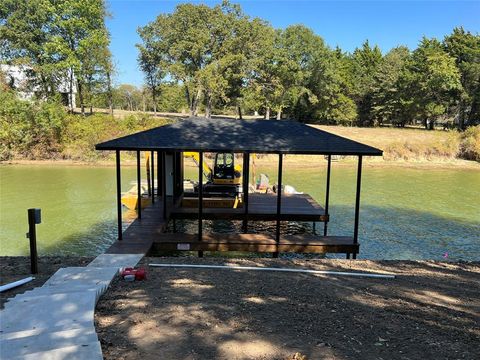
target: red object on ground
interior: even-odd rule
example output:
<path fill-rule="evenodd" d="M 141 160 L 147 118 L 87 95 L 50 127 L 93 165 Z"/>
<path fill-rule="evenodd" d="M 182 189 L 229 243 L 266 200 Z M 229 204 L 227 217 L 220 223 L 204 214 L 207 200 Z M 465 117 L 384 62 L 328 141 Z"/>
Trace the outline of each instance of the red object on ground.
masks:
<path fill-rule="evenodd" d="M 146 272 L 144 268 L 140 268 L 136 270 L 135 279 L 138 280 L 145 280 L 146 278 Z"/>
<path fill-rule="evenodd" d="M 135 276 L 135 280 L 145 280 L 146 278 L 146 272 L 144 268 L 135 269 L 133 268 L 126 268 L 121 272 L 121 276 L 124 277 L 128 275 L 133 275 Z"/>

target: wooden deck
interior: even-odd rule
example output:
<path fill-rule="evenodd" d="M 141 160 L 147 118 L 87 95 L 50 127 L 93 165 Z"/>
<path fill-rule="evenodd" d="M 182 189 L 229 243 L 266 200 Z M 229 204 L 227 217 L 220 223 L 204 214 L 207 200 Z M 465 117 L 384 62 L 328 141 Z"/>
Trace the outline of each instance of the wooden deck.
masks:
<path fill-rule="evenodd" d="M 279 244 L 277 244 L 273 235 L 261 234 L 233 234 L 209 233 L 203 235 L 202 241 L 198 241 L 198 236 L 194 234 L 167 233 L 169 234 L 163 234 L 161 238 L 153 242 L 152 250 L 157 251 L 175 250 L 192 251 L 234 251 L 257 252 L 286 252 L 309 253 L 358 253 L 359 249 L 359 245 L 353 243 L 353 238 L 349 237 L 320 236 L 308 235 L 281 236 Z"/>
<path fill-rule="evenodd" d="M 282 197 L 282 202 L 280 218 L 283 221 L 302 221 L 321 222 L 328 221 L 328 217 L 325 213 L 324 209 L 308 194 L 284 194 Z M 254 221 L 272 221 L 276 220 L 277 210 L 277 198 L 276 194 L 265 194 L 251 193 L 249 197 L 248 219 Z M 245 216 L 245 212 L 244 208 L 203 208 L 203 218 L 207 220 L 242 220 Z M 175 219 L 198 219 L 198 209 L 194 207 L 175 207 L 171 212 L 171 217 Z"/>
<path fill-rule="evenodd" d="M 173 233 L 165 233 L 168 221 L 163 218 L 163 202 L 161 198 L 152 205 L 142 210 L 142 218 L 134 220 L 123 233 L 123 240 L 117 241 L 108 249 L 106 253 L 140 253 L 147 254 L 150 250 L 159 251 L 175 250 L 196 251 L 231 251 L 264 252 L 334 253 L 346 253 L 357 254 L 359 250 L 359 244 L 354 244 L 352 237 L 320 236 L 307 234 L 297 235 L 282 235 L 278 244 L 274 235 L 262 234 L 238 234 L 204 233 L 200 242 L 197 234 Z M 323 208 L 308 195 L 304 194 L 282 196 L 282 208 L 281 219 L 295 221 L 325 221 L 326 217 Z M 260 221 L 275 220 L 276 212 L 276 196 L 271 194 L 251 194 L 250 199 L 248 219 Z M 219 219 L 240 220 L 244 219 L 244 209 L 219 209 L 205 208 L 203 213 L 204 219 Z M 168 199 L 168 211 L 167 218 L 198 219 L 198 209 L 173 206 L 173 199 Z"/>

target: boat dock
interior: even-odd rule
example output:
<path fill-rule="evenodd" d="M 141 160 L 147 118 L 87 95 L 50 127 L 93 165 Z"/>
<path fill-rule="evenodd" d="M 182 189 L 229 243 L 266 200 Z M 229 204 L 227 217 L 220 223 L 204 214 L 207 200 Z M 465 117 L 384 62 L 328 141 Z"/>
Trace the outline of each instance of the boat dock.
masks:
<path fill-rule="evenodd" d="M 282 252 L 323 253 L 345 253 L 347 258 L 356 258 L 360 247 L 358 236 L 359 224 L 362 160 L 364 156 L 382 156 L 381 150 L 293 121 L 212 119 L 189 118 L 167 125 L 112 140 L 96 145 L 97 150 L 114 151 L 116 155 L 117 216 L 118 240 L 106 252 L 124 254 L 147 253 L 151 250 L 199 251 L 199 257 L 206 251 L 230 251 L 271 252 L 275 256 Z M 358 156 L 354 220 L 352 236 L 332 236 L 328 234 L 330 185 L 332 160 L 337 156 Z M 325 200 L 322 206 L 308 194 L 297 193 L 287 194 L 282 184 L 284 155 L 298 155 L 325 155 L 327 160 L 326 169 Z M 124 231 L 122 218 L 121 165 L 120 155 L 122 151 L 137 152 L 137 196 L 133 195 L 135 204 L 143 204 L 141 172 L 141 153 L 151 160 L 147 166 L 147 182 L 151 191 L 149 205 L 137 207 L 137 218 Z M 278 157 L 278 170 L 274 193 L 260 193 L 250 190 L 250 185 L 256 183 L 255 176 L 250 176 L 250 159 L 257 154 L 269 154 Z M 305 234 L 293 236 L 281 233 L 281 224 L 288 221 L 323 222 L 322 235 Z M 242 232 L 229 234 L 205 232 L 203 228 L 203 220 L 242 220 Z M 184 182 L 184 156 L 193 156 L 198 167 L 198 177 L 194 191 L 187 194 Z M 198 228 L 195 234 L 166 232 L 168 223 L 178 219 L 197 220 Z M 254 233 L 248 230 L 250 222 L 274 221 L 277 227 L 274 233 Z M 215 178 L 204 181 L 206 167 L 204 157 L 213 155 L 215 159 L 213 175 L 218 174 L 218 181 L 215 185 Z M 214 198 L 226 185 L 237 192 L 234 200 Z M 242 167 L 234 165 L 234 161 L 243 161 Z M 231 173 L 230 178 L 224 177 L 228 169 Z"/>
<path fill-rule="evenodd" d="M 129 254 L 140 253 L 147 254 L 150 250 L 157 251 L 236 251 L 276 253 L 285 252 L 318 253 L 358 253 L 359 245 L 354 243 L 353 237 L 333 236 L 324 236 L 308 234 L 296 235 L 280 235 L 278 241 L 274 234 L 243 233 L 237 234 L 213 233 L 204 233 L 200 239 L 198 234 L 191 234 L 166 232 L 168 222 L 177 219 L 198 219 L 198 209 L 179 205 L 182 201 L 173 202 L 172 198 L 167 198 L 167 216 L 164 218 L 164 205 L 163 198 L 159 197 L 153 204 L 143 209 L 141 217 L 134 220 L 122 234 L 122 240 L 116 242 L 108 249 L 106 253 Z M 279 217 L 284 221 L 305 221 L 324 222 L 329 220 L 323 208 L 310 196 L 306 194 L 284 194 L 283 199 L 283 206 Z M 250 194 L 251 201 L 248 216 L 248 221 L 272 221 L 276 220 L 275 194 Z M 245 220 L 245 213 L 243 208 L 234 209 L 230 208 L 204 208 L 203 213 L 203 220 Z"/>

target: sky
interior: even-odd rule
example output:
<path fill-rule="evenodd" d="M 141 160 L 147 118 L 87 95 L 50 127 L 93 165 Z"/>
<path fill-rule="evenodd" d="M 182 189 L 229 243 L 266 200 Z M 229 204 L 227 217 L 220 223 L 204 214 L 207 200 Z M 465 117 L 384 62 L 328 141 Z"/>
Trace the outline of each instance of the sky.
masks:
<path fill-rule="evenodd" d="M 281 0 L 250 0 L 248 1 L 231 1 L 241 5 L 244 12 L 252 17 L 259 17 L 266 20 L 276 28 L 284 28 L 293 24 L 303 24 L 319 35 L 332 47 L 339 46 L 345 51 L 352 51 L 367 39 L 372 44 L 377 44 L 384 53 L 397 45 L 407 45 L 411 50 L 415 48 L 422 36 L 442 38 L 453 30 L 454 26 L 462 26 L 473 33 L 480 33 L 480 0 L 474 1 L 414 1 L 410 0 L 398 1 L 385 0 L 381 1 L 359 1 Z M 160 14 L 173 12 L 178 4 L 188 1 L 158 0 L 107 0 L 108 8 L 112 17 L 106 21 L 111 35 L 111 48 L 117 71 L 116 84 L 127 83 L 141 86 L 143 82 L 143 73 L 138 69 L 136 43 L 141 42 L 136 29 L 152 21 Z M 202 3 L 210 5 L 217 5 L 220 1 L 189 1 L 195 3 Z"/>

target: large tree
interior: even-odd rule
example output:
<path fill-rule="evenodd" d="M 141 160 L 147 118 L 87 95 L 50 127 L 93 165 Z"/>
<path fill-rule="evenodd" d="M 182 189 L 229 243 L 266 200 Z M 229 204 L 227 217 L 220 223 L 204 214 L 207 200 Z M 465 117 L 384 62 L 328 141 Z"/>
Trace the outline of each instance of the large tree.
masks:
<path fill-rule="evenodd" d="M 32 87 L 38 92 L 38 84 L 42 96 L 50 96 L 56 88 L 67 83 L 70 100 L 74 95 L 74 87 L 78 86 L 78 92 L 83 112 L 84 94 L 92 91 L 96 83 L 102 79 L 107 78 L 106 73 L 111 68 L 110 53 L 108 49 L 109 41 L 109 35 L 105 25 L 106 10 L 104 0 L 5 0 L 0 3 L 0 47 L 2 56 L 5 61 L 15 64 L 21 64 L 31 71 Z"/>
<path fill-rule="evenodd" d="M 374 76 L 382 60 L 382 54 L 378 46 L 371 46 L 368 40 L 363 43 L 361 48 L 355 49 L 351 57 L 351 74 L 353 82 L 353 96 L 357 105 L 358 119 L 358 124 L 361 126 L 375 124 L 372 113 L 373 105 L 372 101 L 373 89 L 375 82 Z"/>
<path fill-rule="evenodd" d="M 105 51 L 109 44 L 109 34 L 105 24 L 106 10 L 104 0 L 64 0 L 62 1 L 52 1 L 54 9 L 54 16 L 49 29 L 52 36 L 45 45 L 55 69 L 63 70 L 68 75 L 68 88 L 70 96 L 73 97 L 73 90 L 76 85 L 83 114 L 84 111 L 84 99 L 85 87 L 105 61 L 101 57 L 109 56 L 109 52 Z"/>
<path fill-rule="evenodd" d="M 424 37 L 417 48 L 413 53 L 411 66 L 414 96 L 417 117 L 421 118 L 424 124 L 425 128 L 433 129 L 436 122 L 440 118 L 449 115 L 449 110 L 456 105 L 456 101 L 462 90 L 459 71 L 455 63 L 455 58 L 451 57 L 444 49 L 441 43 L 436 39 L 429 39 Z"/>
<path fill-rule="evenodd" d="M 158 66 L 159 62 L 163 62 L 166 72 L 175 80 L 182 84 L 184 88 L 191 115 L 197 115 L 199 105 L 203 99 L 207 117 L 211 115 L 212 107 L 218 102 L 228 102 L 240 96 L 248 68 L 249 49 L 251 48 L 250 34 L 251 28 L 248 18 L 241 11 L 238 5 L 233 5 L 226 1 L 219 5 L 211 7 L 205 5 L 185 4 L 179 5 L 172 14 L 160 14 L 155 21 L 143 28 L 139 29 L 143 42 L 138 48 L 146 50 L 148 54 L 141 53 L 140 61 L 142 65 L 142 58 L 155 57 L 150 63 Z M 143 69 L 147 75 L 148 69 Z"/>
<path fill-rule="evenodd" d="M 393 49 L 388 53 L 383 58 L 376 71 L 373 78 L 374 82 L 372 86 L 372 106 L 371 115 L 374 122 L 380 124 L 386 122 L 400 126 L 405 126 L 406 123 L 412 120 L 412 106 L 413 100 L 411 94 L 410 81 L 411 75 L 408 68 L 410 60 L 410 52 L 408 48 L 401 46 Z"/>
<path fill-rule="evenodd" d="M 444 46 L 449 55 L 455 58 L 455 62 L 460 72 L 460 79 L 463 90 L 460 95 L 458 116 L 459 120 L 459 127 L 463 129 L 467 123 L 473 125 L 475 121 L 480 122 L 480 35 L 475 35 L 467 31 L 466 32 L 462 27 L 453 29 L 453 33 L 444 38 Z"/>
<path fill-rule="evenodd" d="M 307 78 L 306 86 L 314 96 L 304 96 L 299 99 L 293 110 L 293 114 L 296 119 L 306 122 L 316 122 L 347 125 L 352 125 L 357 116 L 355 103 L 351 98 L 352 85 L 349 81 L 349 63 L 347 57 L 339 48 L 332 50 L 326 46 L 316 46 L 311 60 L 309 76 Z"/>
<path fill-rule="evenodd" d="M 157 100 L 160 93 L 161 85 L 165 75 L 165 69 L 167 66 L 167 61 L 164 59 L 168 49 L 162 48 L 162 42 L 156 41 L 155 37 L 156 31 L 154 23 L 138 29 L 138 32 L 142 40 L 142 44 L 138 44 L 136 45 L 139 51 L 138 61 L 139 65 L 145 76 L 145 81 L 151 95 L 154 113 L 156 114 L 157 110 Z"/>
<path fill-rule="evenodd" d="M 31 83 L 27 85 L 34 89 L 34 87 L 41 96 L 46 96 L 50 95 L 55 84 L 49 56 L 47 56 L 46 45 L 50 40 L 51 36 L 49 30 L 54 14 L 54 8 L 51 0 L 2 0 L 0 3 L 0 53 L 2 60 L 14 64 L 26 66 L 30 74 Z"/>

